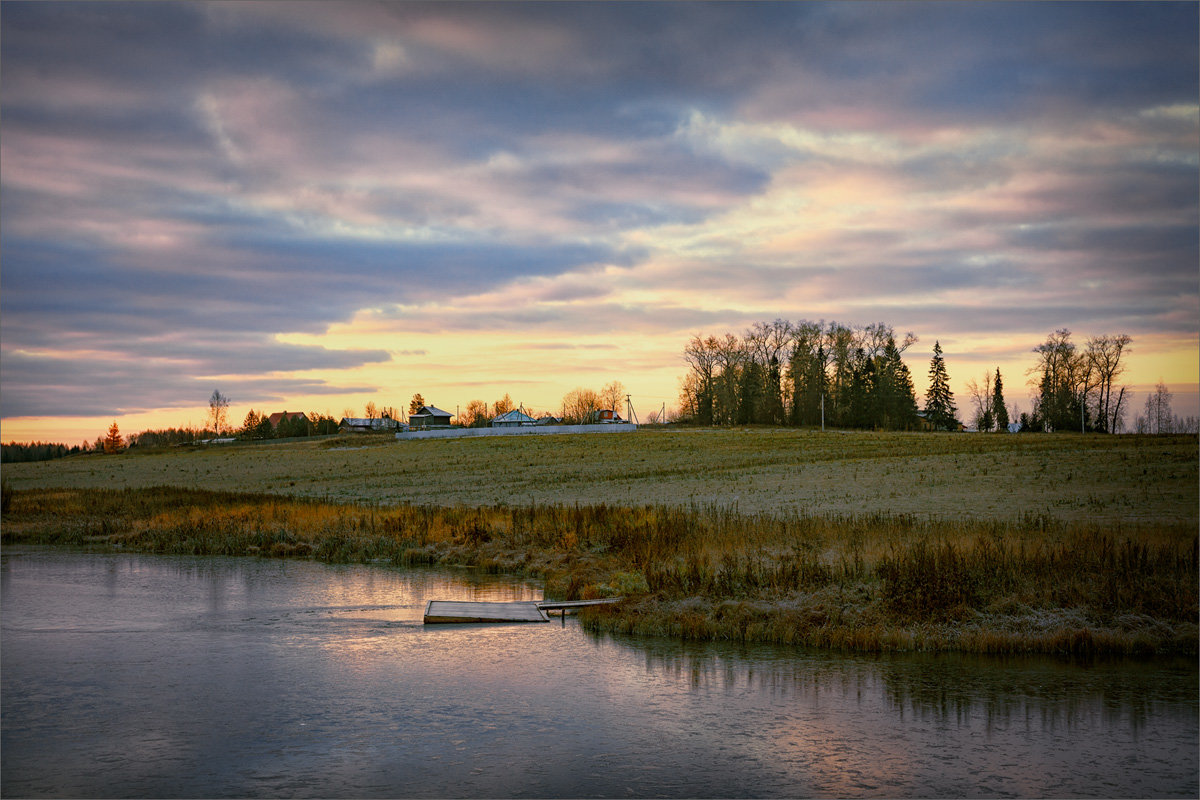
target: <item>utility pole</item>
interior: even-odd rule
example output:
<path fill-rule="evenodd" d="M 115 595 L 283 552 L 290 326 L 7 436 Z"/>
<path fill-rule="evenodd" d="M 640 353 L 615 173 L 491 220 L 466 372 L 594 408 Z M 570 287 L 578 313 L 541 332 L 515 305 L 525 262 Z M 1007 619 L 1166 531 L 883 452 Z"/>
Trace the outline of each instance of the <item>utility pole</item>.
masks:
<path fill-rule="evenodd" d="M 633 408 L 629 394 L 626 395 L 627 405 L 627 412 L 629 421 L 631 421 L 635 424 L 637 424 L 636 414 Z"/>
<path fill-rule="evenodd" d="M 823 433 L 825 430 L 825 395 L 822 391 L 821 398 L 821 429 Z"/>

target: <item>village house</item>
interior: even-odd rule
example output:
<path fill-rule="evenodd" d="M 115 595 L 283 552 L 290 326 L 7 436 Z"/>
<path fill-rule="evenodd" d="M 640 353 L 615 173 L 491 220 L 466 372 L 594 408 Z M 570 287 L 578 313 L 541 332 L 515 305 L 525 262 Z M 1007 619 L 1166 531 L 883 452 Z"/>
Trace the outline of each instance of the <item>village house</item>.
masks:
<path fill-rule="evenodd" d="M 343 418 L 339 424 L 339 432 L 356 432 L 363 433 L 395 431 L 403 428 L 402 423 L 385 416 L 378 418 Z"/>
<path fill-rule="evenodd" d="M 284 411 L 271 414 L 267 419 L 273 429 L 277 429 L 282 421 L 294 422 L 298 420 L 307 423 L 308 419 L 305 413 L 301 412 L 290 412 Z"/>
<path fill-rule="evenodd" d="M 494 418 L 491 423 L 491 427 L 508 427 L 531 426 L 539 424 L 536 420 L 520 409 L 513 409 L 506 413 Z"/>
<path fill-rule="evenodd" d="M 593 417 L 588 422 L 603 424 L 618 424 L 626 421 L 620 417 L 619 413 L 612 409 L 601 409 L 593 413 Z"/>
<path fill-rule="evenodd" d="M 449 428 L 452 414 L 432 406 L 424 405 L 416 412 L 409 415 L 409 425 L 411 429 Z"/>

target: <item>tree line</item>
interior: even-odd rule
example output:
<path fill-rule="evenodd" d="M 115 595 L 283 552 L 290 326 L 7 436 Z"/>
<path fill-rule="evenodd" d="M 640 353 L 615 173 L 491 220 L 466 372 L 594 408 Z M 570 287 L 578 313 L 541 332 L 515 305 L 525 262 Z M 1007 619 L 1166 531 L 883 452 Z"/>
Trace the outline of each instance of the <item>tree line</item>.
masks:
<path fill-rule="evenodd" d="M 236 433 L 237 438 L 245 440 L 262 440 L 307 437 L 317 435 L 329 435 L 338 433 L 339 421 L 331 416 L 313 412 L 306 414 L 298 412 L 284 416 L 273 426 L 268 415 L 263 414 L 252 408 L 247 414 L 242 426 Z"/>
<path fill-rule="evenodd" d="M 609 409 L 621 412 L 625 405 L 626 389 L 620 381 L 612 381 L 599 391 L 583 387 L 578 387 L 565 394 L 558 409 L 558 418 L 565 424 L 582 424 L 592 421 L 600 410 Z M 468 402 L 455 422 L 462 427 L 488 427 L 495 418 L 518 408 L 508 393 L 490 405 L 485 401 L 477 399 Z M 536 419 L 543 414 L 521 404 L 520 410 Z"/>
<path fill-rule="evenodd" d="M 779 320 L 755 323 L 744 333 L 692 338 L 683 351 L 688 370 L 682 380 L 679 420 L 704 425 L 756 424 L 899 430 L 919 429 L 955 430 L 960 424 L 940 341 L 934 344 L 924 405 L 919 411 L 910 374 L 900 355 L 918 340 L 911 332 L 900 337 L 884 322 L 858 327 L 835 322 Z M 1023 414 L 1005 401 L 1003 376 L 998 368 L 968 382 L 971 422 L 977 430 L 1007 432 L 1014 421 L 1026 432 L 1075 431 L 1123 432 L 1131 388 L 1120 384 L 1132 338 L 1126 334 L 1092 336 L 1077 347 L 1068 329 L 1059 329 L 1032 350 L 1038 361 L 1028 370 L 1029 384 L 1034 391 L 1033 409 Z M 1187 422 L 1148 407 L 1136 426 L 1139 432 L 1165 432 L 1187 426 Z"/>
<path fill-rule="evenodd" d="M 37 441 L 30 443 L 22 443 L 12 442 L 0 445 L 0 462 L 7 463 L 13 463 L 43 461 L 89 452 L 88 444 L 69 446 L 58 443 L 48 443 Z"/>
<path fill-rule="evenodd" d="M 1131 388 L 1118 384 L 1125 367 L 1125 356 L 1133 339 L 1126 334 L 1093 336 L 1079 348 L 1072 342 L 1070 330 L 1060 329 L 1049 335 L 1046 341 L 1034 348 L 1038 361 L 1030 370 L 1030 386 L 1035 389 L 1034 406 L 1031 412 L 1021 420 L 1023 429 L 1038 431 L 1092 431 L 1118 433 L 1124 430 Z"/>
<path fill-rule="evenodd" d="M 1195 434 L 1200 432 L 1200 419 L 1194 416 L 1181 417 L 1174 415 L 1171 406 L 1172 394 L 1161 380 L 1145 401 L 1144 414 L 1135 417 L 1134 432 L 1141 434 Z"/>
<path fill-rule="evenodd" d="M 912 429 L 919 422 L 911 375 L 900 355 L 917 340 L 910 332 L 897 341 L 893 328 L 883 323 L 854 328 L 837 322 L 790 321 L 778 319 L 770 323 L 756 323 L 742 335 L 694 336 L 683 352 L 690 371 L 684 376 L 680 399 L 680 420 L 705 425 L 760 424 L 806 426 L 823 424 L 846 428 Z"/>

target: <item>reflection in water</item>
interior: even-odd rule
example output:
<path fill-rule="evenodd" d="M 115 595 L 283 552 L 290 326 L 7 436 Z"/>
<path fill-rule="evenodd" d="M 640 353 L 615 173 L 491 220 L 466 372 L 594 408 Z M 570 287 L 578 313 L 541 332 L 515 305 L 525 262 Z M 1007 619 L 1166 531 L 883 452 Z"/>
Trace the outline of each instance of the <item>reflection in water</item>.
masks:
<path fill-rule="evenodd" d="M 0 561 L 0 678 L 3 700 L 0 786 L 6 796 L 1115 796 L 1197 796 L 1197 667 L 1192 663 L 905 655 L 859 656 L 783 648 L 588 635 L 577 624 L 421 626 L 428 599 L 527 600 L 541 597 L 537 585 L 460 571 L 413 570 L 246 559 L 98 555 L 31 549 L 5 551 Z"/>
<path fill-rule="evenodd" d="M 822 780 L 812 786 L 818 794 L 843 795 L 905 794 L 982 796 L 1103 795 L 1194 795 L 1197 784 L 1197 666 L 1191 659 L 1085 661 L 1042 657 L 992 657 L 964 654 L 835 654 L 772 646 L 646 640 L 603 633 L 599 638 L 643 653 L 645 673 L 668 677 L 691 694 L 714 698 L 760 698 L 752 716 L 779 762 L 818 766 Z M 1172 777 L 1152 776 L 1159 768 Z"/>
<path fill-rule="evenodd" d="M 1128 725 L 1133 734 L 1163 710 L 1196 703 L 1195 662 L 1185 658 L 1145 660 L 1060 658 L 1037 656 L 985 656 L 970 654 L 836 654 L 772 646 L 682 642 L 601 634 L 597 635 L 645 653 L 646 670 L 672 675 L 694 689 L 718 687 L 727 693 L 741 687 L 785 700 L 800 698 L 815 700 L 827 692 L 860 699 L 866 694 L 883 694 L 901 719 L 907 715 L 944 721 L 984 718 L 988 722 L 1030 722 L 1030 715 L 1036 713 L 1040 727 L 1069 729 L 1077 722 L 1099 716 L 1109 725 Z"/>

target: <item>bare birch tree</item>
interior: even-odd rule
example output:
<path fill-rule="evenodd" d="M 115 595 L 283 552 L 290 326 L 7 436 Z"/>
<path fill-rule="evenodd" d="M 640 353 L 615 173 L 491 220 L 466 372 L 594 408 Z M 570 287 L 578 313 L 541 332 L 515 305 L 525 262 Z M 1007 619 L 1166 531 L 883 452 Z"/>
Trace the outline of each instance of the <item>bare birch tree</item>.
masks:
<path fill-rule="evenodd" d="M 974 410 L 973 421 L 977 430 L 982 432 L 989 431 L 994 427 L 994 416 L 992 412 L 992 405 L 994 392 L 993 387 L 993 373 L 989 370 L 984 373 L 982 385 L 973 379 L 968 381 L 966 387 L 970 396 Z"/>
<path fill-rule="evenodd" d="M 627 391 L 625 386 L 619 381 L 614 380 L 605 386 L 599 393 L 599 402 L 602 408 L 615 410 L 619 412 L 624 408 Z"/>
<path fill-rule="evenodd" d="M 1087 341 L 1084 357 L 1090 369 L 1088 371 L 1094 383 L 1094 397 L 1093 402 L 1097 427 L 1108 432 L 1117 432 L 1118 427 L 1117 423 L 1123 398 L 1123 389 L 1117 389 L 1117 398 L 1112 397 L 1117 380 L 1124 371 L 1125 367 L 1122 358 L 1132 340 L 1128 334 L 1119 334 L 1114 336 L 1106 335 L 1092 337 Z"/>
<path fill-rule="evenodd" d="M 209 410 L 208 421 L 211 425 L 213 430 L 217 435 L 221 435 L 228 427 L 227 420 L 228 408 L 230 404 L 230 399 L 218 390 L 214 390 L 209 400 Z"/>

